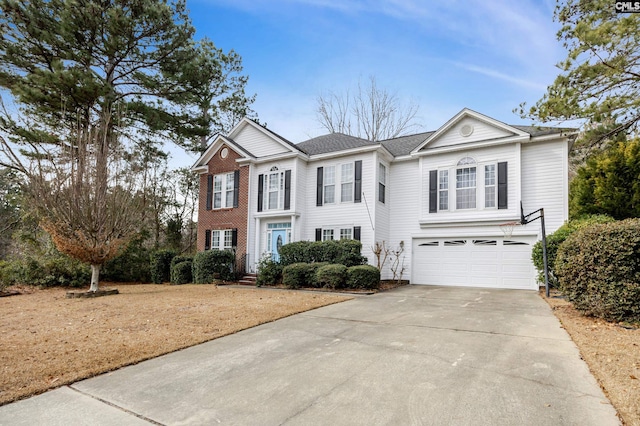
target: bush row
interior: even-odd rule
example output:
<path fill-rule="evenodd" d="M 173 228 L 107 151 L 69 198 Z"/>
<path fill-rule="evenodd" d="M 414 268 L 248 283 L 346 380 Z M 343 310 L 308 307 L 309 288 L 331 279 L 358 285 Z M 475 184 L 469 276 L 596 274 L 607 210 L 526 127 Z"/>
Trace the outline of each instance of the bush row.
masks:
<path fill-rule="evenodd" d="M 361 253 L 362 245 L 360 241 L 349 239 L 344 239 L 340 240 L 331 240 L 314 242 L 304 241 L 292 242 L 281 247 L 280 254 L 280 265 L 285 266 L 297 263 L 316 263 L 325 262 L 335 264 L 341 264 L 348 267 L 352 266 L 365 264 L 368 260 Z"/>
<path fill-rule="evenodd" d="M 549 278 L 549 283 L 551 287 L 558 287 L 558 279 L 555 265 L 558 250 L 561 244 L 572 234 L 577 231 L 598 223 L 609 223 L 615 221 L 612 217 L 605 215 L 592 215 L 572 220 L 564 224 L 553 233 L 546 237 L 547 247 L 547 254 Z M 532 252 L 532 259 L 535 267 L 538 273 L 538 281 L 544 284 L 544 267 L 542 242 L 538 241 L 533 247 Z"/>
<path fill-rule="evenodd" d="M 621 321 L 640 322 L 640 219 L 628 219 L 623 221 L 592 225 L 575 231 L 560 245 L 555 262 L 555 272 L 558 278 L 560 290 L 575 307 L 586 314 L 595 316 L 611 321 Z"/>
<path fill-rule="evenodd" d="M 358 265 L 347 267 L 341 264 L 329 264 L 325 262 L 318 262 L 316 263 L 295 263 L 284 267 L 282 271 L 282 283 L 289 288 L 311 287 L 320 288 L 341 289 L 345 288 L 350 289 L 378 289 L 380 282 L 380 272 L 377 268 L 370 265 Z"/>

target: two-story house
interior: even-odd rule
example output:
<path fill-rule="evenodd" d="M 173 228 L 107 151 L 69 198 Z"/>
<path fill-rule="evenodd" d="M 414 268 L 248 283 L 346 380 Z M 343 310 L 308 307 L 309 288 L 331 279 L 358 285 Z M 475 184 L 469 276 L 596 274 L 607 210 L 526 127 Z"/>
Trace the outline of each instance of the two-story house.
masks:
<path fill-rule="evenodd" d="M 240 271 L 253 272 L 262 256 L 269 255 L 277 259 L 280 246 L 292 241 L 352 238 L 362 241 L 364 255 L 374 264 L 373 245 L 384 242 L 387 248 L 396 248 L 403 242 L 404 277 L 414 284 L 452 285 L 528 289 L 537 289 L 531 257 L 531 247 L 540 237 L 539 222 L 516 227 L 510 236 L 505 236 L 499 225 L 520 220 L 520 204 L 526 212 L 544 208 L 548 233 L 556 229 L 568 218 L 568 153 L 575 134 L 562 129 L 509 125 L 465 108 L 437 130 L 378 142 L 373 142 L 342 134 L 328 134 L 296 144 L 245 118 L 226 136 L 218 135 L 192 169 L 201 174 L 198 228 L 198 249 L 236 249 Z M 390 277 L 389 262 L 382 272 L 384 277 Z"/>

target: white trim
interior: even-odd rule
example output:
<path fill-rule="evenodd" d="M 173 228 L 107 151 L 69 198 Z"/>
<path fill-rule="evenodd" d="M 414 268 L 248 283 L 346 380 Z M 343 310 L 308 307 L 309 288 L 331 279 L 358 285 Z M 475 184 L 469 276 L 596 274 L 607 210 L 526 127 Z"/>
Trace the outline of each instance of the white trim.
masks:
<path fill-rule="evenodd" d="M 434 155 L 458 151 L 467 151 L 471 149 L 475 149 L 510 144 L 520 142 L 525 142 L 529 141 L 529 135 L 525 136 L 516 136 L 480 141 L 466 143 L 434 148 L 427 150 L 418 152 L 414 150 L 411 155 L 413 158 L 418 157 Z"/>
<path fill-rule="evenodd" d="M 487 116 L 467 108 L 464 108 L 436 131 L 432 134 L 422 143 L 411 152 L 416 154 L 433 141 L 437 139 L 446 132 L 463 119 L 467 117 L 470 117 L 482 122 L 510 133 L 517 137 L 523 137 L 530 138 L 529 134 L 525 132 L 504 123 L 500 121 Z"/>

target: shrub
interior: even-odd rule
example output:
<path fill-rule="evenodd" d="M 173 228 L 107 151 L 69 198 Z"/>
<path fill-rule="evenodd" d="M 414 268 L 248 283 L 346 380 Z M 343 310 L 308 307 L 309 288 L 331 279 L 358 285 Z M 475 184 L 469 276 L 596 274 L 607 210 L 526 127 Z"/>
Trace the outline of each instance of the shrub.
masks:
<path fill-rule="evenodd" d="M 343 288 L 345 284 L 347 272 L 347 267 L 339 264 L 328 264 L 317 269 L 315 277 L 318 286 L 333 289 Z"/>
<path fill-rule="evenodd" d="M 282 270 L 282 283 L 288 288 L 299 288 L 307 285 L 307 278 L 309 275 L 310 265 L 312 264 L 306 263 L 295 263 L 285 266 Z"/>
<path fill-rule="evenodd" d="M 576 308 L 586 314 L 612 321 L 621 321 L 640 322 L 640 247 L 640 219 L 628 219 L 623 221 L 595 225 L 578 230 L 568 237 L 558 250 L 556 265 L 561 291 Z"/>
<path fill-rule="evenodd" d="M 192 275 L 192 260 L 184 260 L 176 263 L 172 263 L 171 268 L 171 275 L 170 280 L 171 284 L 185 284 L 193 282 Z"/>
<path fill-rule="evenodd" d="M 296 263 L 319 263 L 323 262 L 344 264 L 346 266 L 352 266 L 366 263 L 367 259 L 361 255 L 362 243 L 356 240 L 342 239 L 344 240 L 332 240 L 312 242 L 306 241 L 302 241 L 290 243 L 283 246 L 280 251 L 280 263 L 284 266 Z"/>
<path fill-rule="evenodd" d="M 173 266 L 178 263 L 181 263 L 186 261 L 193 262 L 194 255 L 177 255 L 171 259 L 171 266 Z"/>
<path fill-rule="evenodd" d="M 614 221 L 612 217 L 605 215 L 592 215 L 572 220 L 564 224 L 553 233 L 547 236 L 547 255 L 549 275 L 549 283 L 551 287 L 558 287 L 558 280 L 555 266 L 558 248 L 566 239 L 570 235 L 576 231 L 595 224 L 602 223 L 608 223 Z M 538 273 L 538 281 L 544 284 L 544 264 L 543 257 L 542 242 L 538 241 L 533 247 L 532 252 L 532 259 Z"/>
<path fill-rule="evenodd" d="M 171 262 L 176 253 L 171 250 L 160 250 L 150 254 L 150 269 L 151 279 L 153 283 L 159 284 L 170 281 L 170 272 Z"/>
<path fill-rule="evenodd" d="M 101 269 L 101 279 L 118 282 L 138 282 L 147 283 L 151 281 L 151 277 L 150 250 L 142 245 L 143 241 L 142 238 L 136 238 L 116 257 L 106 262 Z"/>
<path fill-rule="evenodd" d="M 283 266 L 279 263 L 273 260 L 272 260 L 271 256 L 267 255 L 260 260 L 258 264 L 258 271 L 256 280 L 256 284 L 258 287 L 275 285 L 281 283 L 282 278 Z"/>
<path fill-rule="evenodd" d="M 347 268 L 346 287 L 352 289 L 377 289 L 380 285 L 380 271 L 375 267 L 371 265 L 358 265 Z"/>
<path fill-rule="evenodd" d="M 280 250 L 280 264 L 284 266 L 290 265 L 296 263 L 310 263 L 314 260 L 311 260 L 309 250 L 310 246 L 315 243 L 308 241 L 298 241 L 283 245 Z"/>
<path fill-rule="evenodd" d="M 361 255 L 362 243 L 359 241 L 351 239 L 343 239 L 338 241 L 339 249 L 340 249 L 337 257 L 334 262 L 350 267 L 358 265 L 363 265 L 367 263 L 367 258 Z"/>
<path fill-rule="evenodd" d="M 5 263 L 0 272 L 0 278 L 4 285 L 13 285 L 18 284 L 39 286 L 42 287 L 53 287 L 57 286 L 70 287 L 81 287 L 90 285 L 90 266 L 56 251 L 51 254 L 44 256 L 35 257 L 27 256 L 21 259 L 13 260 Z"/>
<path fill-rule="evenodd" d="M 205 283 L 211 283 L 218 278 L 224 280 L 232 280 L 236 277 L 234 272 L 235 256 L 233 252 L 225 250 L 207 250 L 198 253 L 194 256 L 192 265 L 193 281 L 200 284 Z"/>

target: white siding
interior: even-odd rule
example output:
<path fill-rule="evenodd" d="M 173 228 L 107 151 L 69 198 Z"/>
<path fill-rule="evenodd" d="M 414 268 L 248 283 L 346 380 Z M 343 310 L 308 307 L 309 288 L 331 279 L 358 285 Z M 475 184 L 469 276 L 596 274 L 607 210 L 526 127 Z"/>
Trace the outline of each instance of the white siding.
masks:
<path fill-rule="evenodd" d="M 427 145 L 427 149 L 468 143 L 472 142 L 496 139 L 504 137 L 513 136 L 513 133 L 504 130 L 488 124 L 482 121 L 469 117 L 465 117 L 441 135 L 436 139 L 432 141 Z M 460 134 L 460 130 L 464 125 L 469 125 L 473 126 L 473 133 L 469 136 L 465 137 Z"/>
<path fill-rule="evenodd" d="M 250 154 L 258 158 L 273 155 L 289 152 L 291 151 L 290 149 L 279 142 L 276 141 L 271 137 L 250 125 L 245 125 L 234 137 L 234 141 L 243 148 L 247 150 Z"/>
<path fill-rule="evenodd" d="M 554 141 L 523 144 L 522 149 L 522 201 L 525 214 L 526 214 L 544 207 L 546 231 L 548 235 L 552 233 L 568 219 L 568 143 L 564 141 Z M 539 220 L 528 225 L 540 230 Z"/>
<path fill-rule="evenodd" d="M 422 200 L 420 204 L 422 208 L 421 218 L 425 223 L 444 224 L 459 221 L 487 220 L 510 221 L 519 217 L 520 184 L 519 164 L 520 160 L 519 144 L 514 143 L 494 147 L 480 148 L 422 157 L 421 175 L 422 185 L 420 196 Z M 484 170 L 479 170 L 487 164 L 496 164 L 500 162 L 507 162 L 508 180 L 508 209 L 484 208 L 484 182 L 482 178 Z M 471 157 L 476 161 L 477 173 L 477 209 L 471 209 L 455 210 L 455 171 L 458 161 L 465 157 Z M 429 174 L 430 170 L 449 170 L 449 211 L 439 211 L 435 213 L 429 213 Z"/>
<path fill-rule="evenodd" d="M 411 279 L 411 267 L 412 251 L 411 236 L 421 232 L 419 224 L 420 207 L 419 195 L 421 186 L 419 180 L 415 177 L 419 176 L 419 164 L 418 160 L 395 163 L 391 164 L 390 201 L 389 237 L 386 245 L 391 248 L 399 247 L 400 241 L 404 241 L 404 261 L 405 269 L 402 279 Z M 383 272 L 383 278 L 392 278 L 391 272 L 388 264 Z"/>
<path fill-rule="evenodd" d="M 360 154 L 340 158 L 310 162 L 307 167 L 306 176 L 306 187 L 303 195 L 305 205 L 300 220 L 304 222 L 304 226 L 300 240 L 315 241 L 315 228 L 328 228 L 337 229 L 357 226 L 361 226 L 361 239 L 363 246 L 362 253 L 371 260 L 371 255 L 367 253 L 374 240 L 374 232 L 371 223 L 375 223 L 375 212 L 377 196 L 377 163 L 373 162 L 376 157 L 372 154 Z M 361 203 L 347 202 L 341 203 L 339 198 L 340 192 L 336 190 L 336 202 L 329 204 L 324 203 L 320 206 L 316 206 L 316 194 L 317 168 L 334 165 L 337 171 L 342 163 L 357 161 L 362 159 L 362 187 L 363 197 Z M 339 176 L 336 178 L 336 189 L 339 184 Z M 339 238 L 339 234 L 334 237 Z"/>

